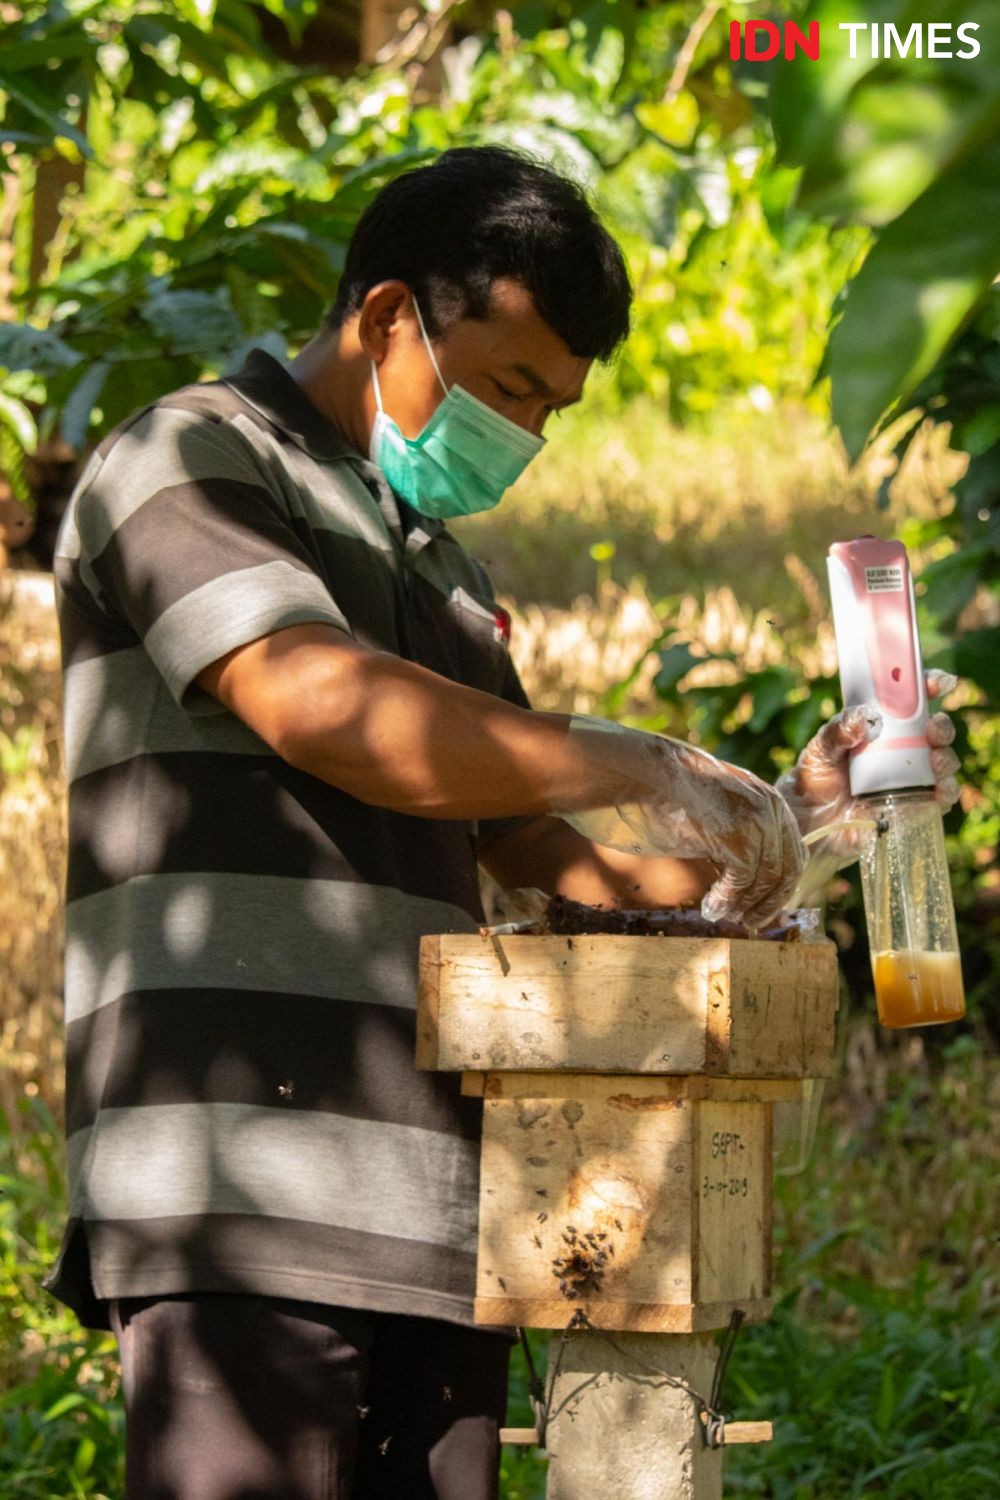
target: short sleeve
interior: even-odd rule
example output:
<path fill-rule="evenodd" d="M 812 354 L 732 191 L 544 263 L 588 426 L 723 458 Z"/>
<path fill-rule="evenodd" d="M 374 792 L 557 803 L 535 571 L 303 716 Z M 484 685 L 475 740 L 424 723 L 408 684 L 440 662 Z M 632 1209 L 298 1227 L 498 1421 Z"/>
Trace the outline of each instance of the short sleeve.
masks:
<path fill-rule="evenodd" d="M 240 645 L 295 624 L 321 621 L 349 631 L 348 622 L 315 567 L 309 551 L 241 435 L 230 426 L 182 409 L 152 406 L 142 413 L 114 442 L 102 460 L 88 467 L 74 504 L 81 573 L 102 608 L 125 623 L 138 636 L 178 704 L 193 714 L 222 710 L 193 680 L 203 668 Z"/>

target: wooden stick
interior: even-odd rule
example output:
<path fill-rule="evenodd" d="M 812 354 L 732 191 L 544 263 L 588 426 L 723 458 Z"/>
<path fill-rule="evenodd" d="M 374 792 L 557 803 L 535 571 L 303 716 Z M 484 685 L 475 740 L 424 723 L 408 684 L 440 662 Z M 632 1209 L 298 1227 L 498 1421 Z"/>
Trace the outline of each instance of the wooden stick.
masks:
<path fill-rule="evenodd" d="M 745 1421 L 743 1422 L 727 1422 L 724 1431 L 724 1446 L 772 1441 L 773 1436 L 773 1423 L 769 1421 Z"/>
<path fill-rule="evenodd" d="M 725 1446 L 764 1442 L 773 1440 L 773 1423 L 769 1421 L 745 1421 L 741 1422 L 727 1422 L 725 1429 Z M 502 1444 L 527 1446 L 539 1444 L 539 1436 L 536 1428 L 500 1428 L 500 1440 Z"/>

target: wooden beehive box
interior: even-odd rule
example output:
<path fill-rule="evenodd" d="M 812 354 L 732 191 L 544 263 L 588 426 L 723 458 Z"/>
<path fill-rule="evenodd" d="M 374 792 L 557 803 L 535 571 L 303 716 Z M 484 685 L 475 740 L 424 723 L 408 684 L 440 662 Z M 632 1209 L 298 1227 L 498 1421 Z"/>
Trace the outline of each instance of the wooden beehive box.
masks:
<path fill-rule="evenodd" d="M 492 943 L 478 935 L 452 934 L 422 938 L 417 1060 L 422 1067 L 463 1071 L 463 1089 L 484 1095 L 476 1321 L 563 1329 L 580 1309 L 598 1329 L 690 1333 L 725 1326 L 736 1308 L 754 1320 L 770 1313 L 773 1109 L 798 1097 L 802 1079 L 825 1077 L 831 1071 L 838 986 L 833 944 L 637 936 L 506 936 Z"/>
<path fill-rule="evenodd" d="M 595 1327 L 646 1332 L 692 1332 L 724 1326 L 737 1307 L 750 1319 L 766 1318 L 771 1308 L 771 1103 L 794 1092 L 794 1082 L 655 1077 L 493 1073 L 468 1077 L 466 1089 L 485 1089 L 476 1305 L 476 1322 L 564 1329 L 579 1308 Z"/>
<path fill-rule="evenodd" d="M 832 1063 L 837 990 L 836 950 L 831 942 L 782 942 L 649 936 L 505 936 L 493 944 L 478 935 L 450 934 L 422 938 L 417 1065 L 436 1070 L 587 1071 L 624 1074 L 706 1074 L 736 1077 L 800 1078 L 828 1076 Z"/>

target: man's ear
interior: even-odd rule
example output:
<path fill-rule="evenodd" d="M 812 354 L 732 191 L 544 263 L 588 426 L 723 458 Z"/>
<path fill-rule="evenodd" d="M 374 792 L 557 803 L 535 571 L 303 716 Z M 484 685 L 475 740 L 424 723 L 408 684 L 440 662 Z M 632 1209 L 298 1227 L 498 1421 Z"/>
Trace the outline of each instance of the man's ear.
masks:
<path fill-rule="evenodd" d="M 405 322 L 415 322 L 412 293 L 406 283 L 398 280 L 381 282 L 369 290 L 362 303 L 358 332 L 359 341 L 367 357 L 380 365 L 388 353 L 391 341 Z"/>

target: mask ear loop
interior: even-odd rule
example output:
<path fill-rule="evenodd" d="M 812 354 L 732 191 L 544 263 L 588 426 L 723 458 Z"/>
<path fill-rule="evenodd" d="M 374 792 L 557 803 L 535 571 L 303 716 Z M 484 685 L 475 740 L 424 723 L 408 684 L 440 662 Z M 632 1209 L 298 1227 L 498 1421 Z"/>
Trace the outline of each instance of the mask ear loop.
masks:
<path fill-rule="evenodd" d="M 443 377 L 426 330 L 417 300 L 413 296 L 413 304 L 422 336 L 428 353 L 439 381 L 446 397 L 450 391 Z"/>
<path fill-rule="evenodd" d="M 375 361 L 371 359 L 371 372 L 378 413 L 384 416 L 384 411 L 377 366 Z"/>
<path fill-rule="evenodd" d="M 428 336 L 418 304 L 414 296 L 413 304 L 420 330 L 429 356 L 438 379 L 446 397 L 450 389 L 444 380 Z M 375 361 L 371 360 L 371 371 L 374 393 L 379 414 L 384 415 L 384 409 L 377 366 Z"/>

